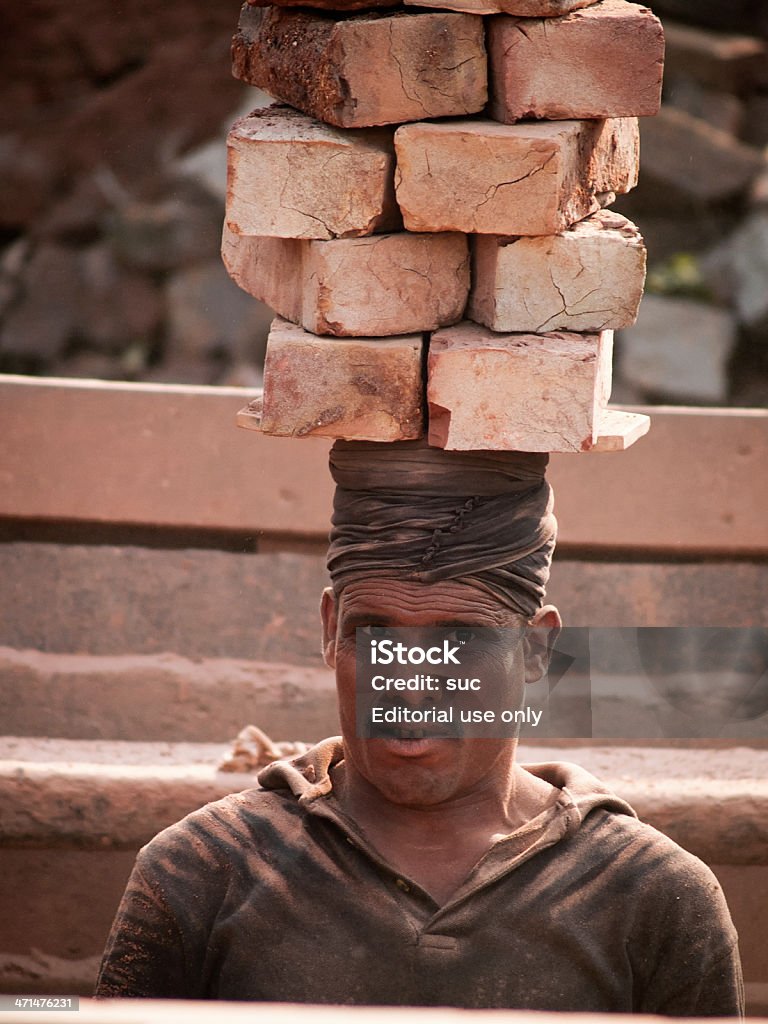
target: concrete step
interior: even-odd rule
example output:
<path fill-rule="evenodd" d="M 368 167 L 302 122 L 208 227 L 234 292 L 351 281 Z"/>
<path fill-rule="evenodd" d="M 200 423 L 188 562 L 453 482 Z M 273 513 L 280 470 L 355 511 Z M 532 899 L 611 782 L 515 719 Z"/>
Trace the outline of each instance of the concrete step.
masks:
<path fill-rule="evenodd" d="M 106 936 L 138 848 L 160 830 L 211 799 L 255 785 L 254 774 L 219 772 L 216 767 L 229 750 L 225 743 L 180 743 L 0 737 L 0 966 L 0 992 L 89 993 Z M 640 816 L 710 863 L 723 884 L 741 937 L 746 976 L 750 986 L 768 984 L 768 949 L 764 941 L 764 907 L 768 901 L 768 751 L 742 748 L 696 749 L 635 746 L 607 747 L 561 744 L 520 747 L 520 761 L 572 760 L 592 771 L 633 804 Z"/>
<path fill-rule="evenodd" d="M 251 1024 L 255 1013 L 253 1004 L 217 1002 L 214 1008 L 204 1002 L 136 1000 L 79 1000 L 78 1024 L 210 1024 L 211 1019 L 221 1024 Z M 257 1012 L 260 1018 L 272 1024 L 488 1024 L 488 1010 L 473 1011 L 448 1008 L 378 1007 L 357 1007 L 275 1004 L 259 1004 Z M 498 1024 L 560 1024 L 626 1024 L 627 1015 L 600 1014 L 532 1013 L 528 1011 L 494 1011 L 493 1020 Z M 10 1024 L 57 1024 L 61 1015 L 58 1011 L 11 1010 L 2 1019 Z M 690 1018 L 691 1024 L 696 1024 L 697 1018 Z M 651 1020 L 655 1018 L 632 1018 L 640 1020 Z"/>
<path fill-rule="evenodd" d="M 84 740 L 109 739 L 132 741 L 229 741 L 249 722 L 255 720 L 270 735 L 315 741 L 339 731 L 333 671 L 321 666 L 306 666 L 230 658 L 190 658 L 168 653 L 148 654 L 53 654 L 0 646 L 0 720 L 5 733 L 22 736 L 45 735 Z M 291 736 L 299 728 L 302 736 Z"/>
<path fill-rule="evenodd" d="M 255 775 L 217 771 L 227 749 L 224 744 L 169 743 L 0 737 L 0 799 L 3 845 L 44 848 L 51 846 L 101 850 L 138 848 L 160 830 L 206 802 L 255 784 Z M 768 750 L 745 748 L 699 749 L 631 746 L 604 747 L 579 745 L 537 746 L 520 746 L 520 761 L 573 760 L 589 769 L 633 805 L 641 817 L 711 864 L 768 865 Z"/>

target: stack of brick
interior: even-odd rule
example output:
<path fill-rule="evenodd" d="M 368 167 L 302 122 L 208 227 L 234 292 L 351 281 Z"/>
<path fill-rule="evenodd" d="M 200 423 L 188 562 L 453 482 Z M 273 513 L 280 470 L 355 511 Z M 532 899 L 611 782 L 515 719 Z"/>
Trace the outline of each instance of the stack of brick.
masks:
<path fill-rule="evenodd" d="M 638 168 L 637 116 L 653 115 L 659 107 L 663 58 L 662 26 L 647 8 L 622 0 L 416 0 L 389 10 L 389 0 L 315 0 L 323 10 L 293 9 L 286 0 L 275 7 L 245 3 L 233 45 L 235 75 L 278 101 L 235 123 L 228 140 L 228 198 L 222 257 L 235 282 L 277 312 L 268 341 L 263 394 L 238 420 L 269 434 L 388 441 L 427 436 L 430 444 L 444 448 L 567 451 L 624 449 L 647 429 L 647 418 L 610 410 L 612 331 L 634 322 L 645 281 L 645 248 L 635 225 L 605 207 L 636 184 Z"/>

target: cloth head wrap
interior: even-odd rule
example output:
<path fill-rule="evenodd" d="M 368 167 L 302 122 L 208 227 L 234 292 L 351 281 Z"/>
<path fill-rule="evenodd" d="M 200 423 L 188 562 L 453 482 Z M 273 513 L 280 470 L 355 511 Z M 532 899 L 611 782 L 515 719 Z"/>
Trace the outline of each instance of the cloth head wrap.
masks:
<path fill-rule="evenodd" d="M 542 605 L 556 534 L 552 489 L 545 479 L 548 454 L 480 451 L 461 452 L 430 448 L 423 441 L 387 443 L 336 441 L 330 453 L 330 470 L 336 485 L 328 561 L 330 576 L 337 593 L 350 581 L 372 577 L 405 579 L 428 584 L 444 580 L 465 580 L 494 594 L 511 609 L 529 618 Z"/>

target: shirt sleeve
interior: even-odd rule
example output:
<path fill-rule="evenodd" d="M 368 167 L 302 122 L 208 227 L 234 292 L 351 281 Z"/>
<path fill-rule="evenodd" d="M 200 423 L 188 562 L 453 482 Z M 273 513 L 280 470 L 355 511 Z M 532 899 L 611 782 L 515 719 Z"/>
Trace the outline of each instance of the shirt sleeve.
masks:
<path fill-rule="evenodd" d="M 643 894 L 643 921 L 636 959 L 637 977 L 640 982 L 634 1012 L 672 1016 L 713 1017 L 744 1017 L 744 993 L 737 935 L 720 885 L 711 870 L 697 858 L 678 848 L 666 856 L 664 868 Z"/>
<path fill-rule="evenodd" d="M 184 947 L 180 930 L 157 885 L 150 882 L 137 861 L 118 909 L 105 949 L 95 990 L 96 997 L 154 998 L 189 998 L 193 995 L 188 989 Z"/>

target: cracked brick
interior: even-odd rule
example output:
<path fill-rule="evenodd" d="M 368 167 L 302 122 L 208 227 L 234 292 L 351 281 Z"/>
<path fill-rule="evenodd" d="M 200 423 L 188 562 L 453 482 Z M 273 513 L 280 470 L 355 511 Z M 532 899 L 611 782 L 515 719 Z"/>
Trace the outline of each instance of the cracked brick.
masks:
<path fill-rule="evenodd" d="M 393 189 L 394 157 L 391 129 L 344 130 L 327 125 L 289 107 L 277 105 L 254 112 L 234 123 L 227 140 L 228 157 L 226 225 L 235 235 L 321 239 L 365 236 L 381 231 L 396 230 L 402 225 Z"/>
<path fill-rule="evenodd" d="M 538 333 L 563 329 L 571 331 L 594 331 L 623 328 L 634 323 L 642 295 L 645 275 L 646 253 L 642 238 L 636 226 L 619 214 L 604 209 L 554 236 L 508 238 L 488 235 L 473 238 L 473 282 L 467 314 L 469 318 L 496 331 L 530 331 Z"/>
<path fill-rule="evenodd" d="M 552 235 L 598 210 L 614 197 L 610 193 L 626 193 L 636 184 L 639 155 L 637 121 L 633 118 L 614 118 L 602 120 L 530 123 L 508 126 L 490 120 L 454 121 L 405 125 L 395 132 L 397 163 L 395 179 L 397 199 L 408 231 L 460 231 L 468 233 L 519 235 Z"/>
<path fill-rule="evenodd" d="M 430 330 L 457 322 L 463 315 L 469 291 L 469 256 L 466 236 L 459 234 L 421 234 L 402 232 L 360 238 L 319 241 L 236 236 L 225 227 L 221 251 L 227 270 L 240 287 L 261 300 L 286 319 L 294 321 L 315 334 L 342 336 L 384 336 Z"/>
<path fill-rule="evenodd" d="M 561 16 L 577 9 L 586 8 L 596 0 L 440 0 L 440 9 L 486 15 L 505 13 L 520 17 L 554 17 Z M 434 7 L 437 0 L 403 0 L 406 6 Z"/>
<path fill-rule="evenodd" d="M 234 76 L 325 122 L 342 127 L 363 127 L 474 113 L 482 110 L 487 101 L 487 67 L 482 20 L 474 15 L 436 11 L 430 12 L 367 13 L 349 17 L 244 5 L 232 47 Z"/>
<path fill-rule="evenodd" d="M 417 334 L 380 338 L 339 338 L 319 337 L 277 317 L 269 334 L 264 372 L 264 385 L 260 429 L 267 434 L 297 437 L 317 436 L 353 440 L 388 441 L 416 439 L 422 435 L 423 427 L 422 336 Z"/>
<path fill-rule="evenodd" d="M 645 116 L 657 114 L 660 105 L 664 52 L 664 37 L 661 23 L 648 8 L 621 0 L 605 0 L 559 18 L 514 18 L 502 15 L 488 19 L 488 38 L 491 93 L 490 114 L 497 120 L 510 124 L 522 119 L 567 119 Z"/>
<path fill-rule="evenodd" d="M 553 332 L 546 334 L 497 334 L 473 323 L 465 322 L 433 333 L 429 346 L 427 396 L 429 416 L 428 440 L 431 445 L 454 450 L 513 450 L 547 452 L 575 452 L 591 450 L 597 441 L 601 421 L 610 394 L 611 378 L 612 332 L 586 333 Z"/>

